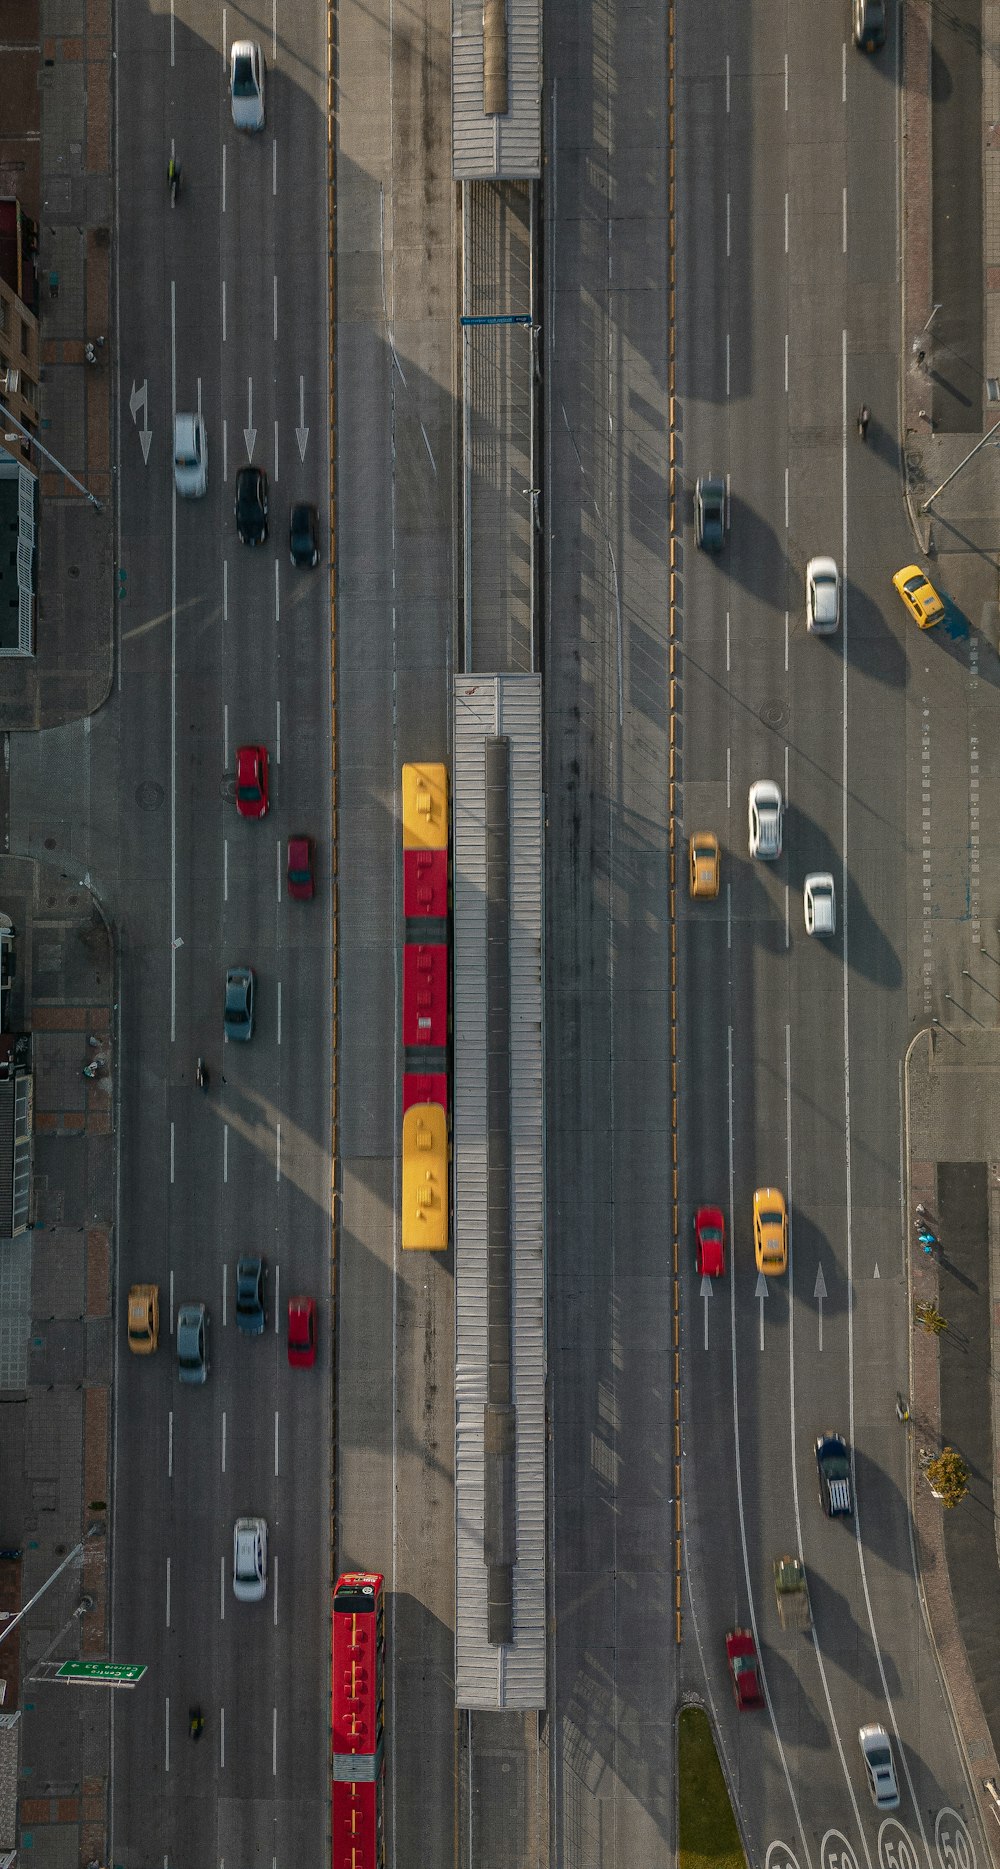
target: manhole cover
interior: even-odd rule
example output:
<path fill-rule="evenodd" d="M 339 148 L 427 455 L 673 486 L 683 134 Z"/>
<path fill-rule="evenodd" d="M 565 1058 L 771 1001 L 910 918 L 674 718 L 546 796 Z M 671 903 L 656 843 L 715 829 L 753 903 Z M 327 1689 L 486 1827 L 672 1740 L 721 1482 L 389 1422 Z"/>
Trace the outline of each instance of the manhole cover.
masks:
<path fill-rule="evenodd" d="M 164 801 L 164 788 L 156 781 L 145 781 L 137 788 L 136 797 L 138 805 L 141 809 L 149 811 L 160 808 Z"/>
<path fill-rule="evenodd" d="M 761 711 L 761 717 L 768 726 L 776 728 L 784 724 L 787 720 L 787 707 L 783 702 L 773 701 L 766 704 Z"/>
<path fill-rule="evenodd" d="M 236 785 L 235 775 L 231 775 L 223 779 L 220 789 L 220 793 L 223 798 L 229 800 L 235 799 Z"/>

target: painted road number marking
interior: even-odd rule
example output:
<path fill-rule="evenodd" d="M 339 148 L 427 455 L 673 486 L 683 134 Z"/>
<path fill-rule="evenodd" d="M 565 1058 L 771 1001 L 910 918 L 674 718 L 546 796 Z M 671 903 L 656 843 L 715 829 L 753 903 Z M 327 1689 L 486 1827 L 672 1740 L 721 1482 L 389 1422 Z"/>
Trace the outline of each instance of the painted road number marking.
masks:
<path fill-rule="evenodd" d="M 878 1835 L 878 1851 L 881 1869 L 918 1869 L 918 1860 L 915 1848 L 908 1834 L 900 1822 L 894 1818 L 888 1818 L 881 1824 Z"/>
<path fill-rule="evenodd" d="M 968 1827 L 956 1811 L 950 1807 L 943 1807 L 938 1813 L 935 1823 L 935 1844 L 941 1869 L 976 1869 L 977 1861 L 976 1851 Z"/>

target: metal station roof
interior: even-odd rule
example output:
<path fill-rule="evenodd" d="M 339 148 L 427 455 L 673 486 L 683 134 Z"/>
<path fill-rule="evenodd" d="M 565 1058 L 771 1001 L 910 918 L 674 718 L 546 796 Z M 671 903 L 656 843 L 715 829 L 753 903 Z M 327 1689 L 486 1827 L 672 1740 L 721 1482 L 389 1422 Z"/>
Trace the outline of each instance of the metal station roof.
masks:
<path fill-rule="evenodd" d="M 542 790 L 540 677 L 523 675 L 456 677 L 453 800 L 454 1002 L 454 1115 L 456 1338 L 456 1701 L 463 1708 L 529 1710 L 546 1705 L 545 1538 L 545 1306 L 542 998 Z M 487 1640 L 487 1571 L 484 1559 L 485 1461 L 484 1432 L 489 1347 L 487 1332 L 487 1157 L 486 740 L 497 734 L 510 740 L 510 991 L 513 1400 L 516 1412 L 513 1598 L 513 1643 L 497 1647 Z"/>
<path fill-rule="evenodd" d="M 541 175 L 542 0 L 505 0 L 506 27 L 507 111 L 505 115 L 487 115 L 484 106 L 484 0 L 452 0 L 452 125 L 453 175 L 456 180 L 491 179 L 533 179 Z"/>

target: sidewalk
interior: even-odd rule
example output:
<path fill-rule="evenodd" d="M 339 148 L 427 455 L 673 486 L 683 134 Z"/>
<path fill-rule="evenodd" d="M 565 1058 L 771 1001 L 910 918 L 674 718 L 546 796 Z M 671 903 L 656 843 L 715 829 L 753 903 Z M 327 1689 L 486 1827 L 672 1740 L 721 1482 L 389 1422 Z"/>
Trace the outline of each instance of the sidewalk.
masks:
<path fill-rule="evenodd" d="M 100 514 L 40 455 L 32 461 L 40 477 L 37 614 L 34 657 L 4 656 L 0 730 L 35 730 L 91 715 L 112 689 L 114 640 L 114 486 L 111 458 L 113 345 L 112 315 L 111 34 L 110 0 L 0 0 L 4 110 L 0 142 L 0 193 L 17 194 L 39 229 L 41 387 L 38 440 L 103 503 Z M 97 367 L 85 364 L 84 343 L 104 335 Z"/>
<path fill-rule="evenodd" d="M 920 1200 L 931 1209 L 942 1252 L 934 1259 L 908 1241 L 910 1317 L 921 1300 L 932 1303 L 948 1321 L 948 1330 L 938 1339 L 916 1326 L 912 1330 L 910 1484 L 918 1568 L 928 1619 L 988 1838 L 995 1839 L 996 1816 L 983 1782 L 1000 1779 L 1000 1556 L 997 1539 L 1000 1469 L 997 1459 L 1000 1400 L 993 1383 L 993 1357 L 1000 1355 L 1000 1033 L 963 1027 L 960 1040 L 941 1028 L 918 1035 L 907 1054 L 906 1103 L 910 1216 Z M 948 1512 L 932 1495 L 920 1462 L 946 1445 L 956 1447 L 970 1467 L 969 1496 Z"/>

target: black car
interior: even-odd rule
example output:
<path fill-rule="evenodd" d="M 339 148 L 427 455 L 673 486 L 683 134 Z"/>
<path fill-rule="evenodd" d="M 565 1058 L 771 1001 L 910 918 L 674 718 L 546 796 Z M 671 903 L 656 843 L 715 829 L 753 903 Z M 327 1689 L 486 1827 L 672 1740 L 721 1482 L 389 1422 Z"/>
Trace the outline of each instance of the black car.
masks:
<path fill-rule="evenodd" d="M 857 47 L 869 53 L 883 48 L 886 36 L 886 15 L 885 0 L 854 0 L 854 40 Z"/>
<path fill-rule="evenodd" d="M 265 1260 L 256 1256 L 242 1256 L 237 1263 L 236 1318 L 238 1328 L 248 1334 L 264 1334 L 266 1321 L 264 1286 L 265 1280 Z"/>
<path fill-rule="evenodd" d="M 234 509 L 239 538 L 244 544 L 255 545 L 266 541 L 268 534 L 268 481 L 266 472 L 261 468 L 251 465 L 240 468 L 237 475 Z"/>
<path fill-rule="evenodd" d="M 715 553 L 723 549 L 725 534 L 725 505 L 726 493 L 724 481 L 711 475 L 698 477 L 695 493 L 695 511 L 696 543 L 704 550 Z"/>
<path fill-rule="evenodd" d="M 819 1479 L 820 1501 L 828 1517 L 850 1516 L 852 1511 L 850 1464 L 847 1447 L 842 1436 L 834 1432 L 826 1432 L 816 1440 L 815 1450 Z"/>
<path fill-rule="evenodd" d="M 318 530 L 318 517 L 316 508 L 308 504 L 295 504 L 290 511 L 289 536 L 290 559 L 293 566 L 315 567 L 319 561 Z"/>

